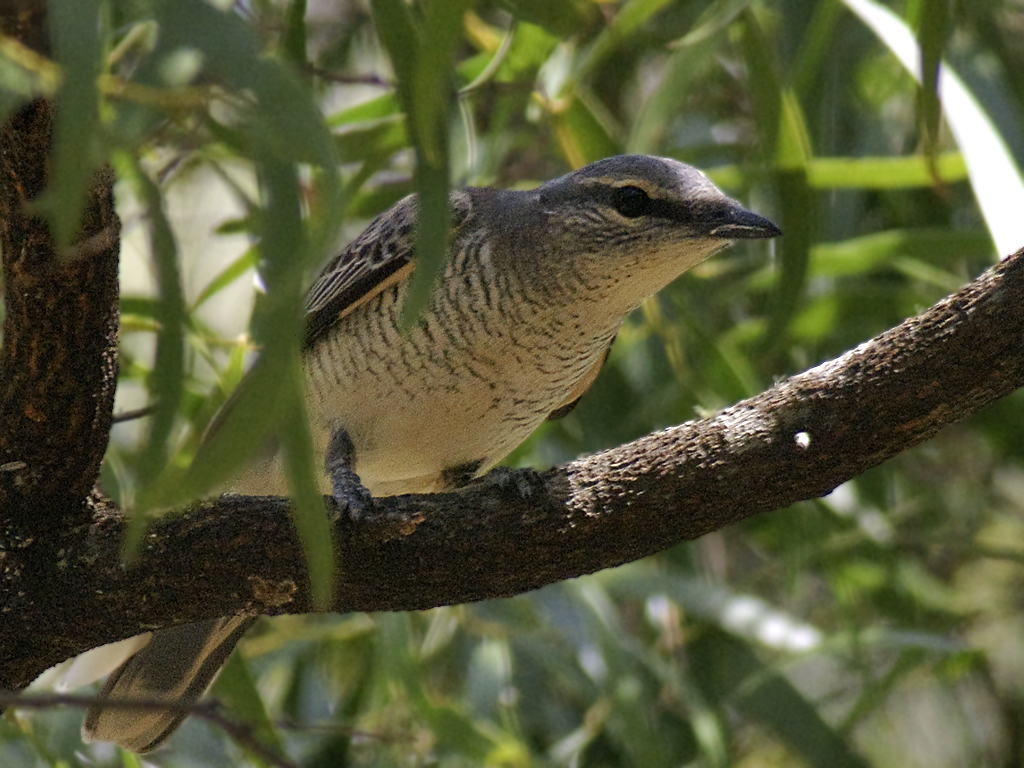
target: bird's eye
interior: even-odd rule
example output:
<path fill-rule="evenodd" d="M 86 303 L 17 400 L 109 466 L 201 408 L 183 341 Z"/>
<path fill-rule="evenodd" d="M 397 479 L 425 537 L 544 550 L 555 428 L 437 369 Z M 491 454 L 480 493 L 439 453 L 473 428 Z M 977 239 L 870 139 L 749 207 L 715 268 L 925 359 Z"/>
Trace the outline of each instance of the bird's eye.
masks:
<path fill-rule="evenodd" d="M 635 186 L 625 186 L 614 189 L 612 203 L 617 212 L 628 218 L 636 218 L 649 213 L 651 200 L 644 190 Z"/>

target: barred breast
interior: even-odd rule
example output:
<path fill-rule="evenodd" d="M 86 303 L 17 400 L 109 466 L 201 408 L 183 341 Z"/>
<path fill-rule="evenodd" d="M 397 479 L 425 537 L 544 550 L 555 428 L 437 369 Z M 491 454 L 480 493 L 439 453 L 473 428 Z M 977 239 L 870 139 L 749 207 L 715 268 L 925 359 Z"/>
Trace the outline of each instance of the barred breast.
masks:
<path fill-rule="evenodd" d="M 318 451 L 324 452 L 332 431 L 344 427 L 355 446 L 355 472 L 373 495 L 442 491 L 485 472 L 522 442 L 546 418 L 604 354 L 615 333 L 617 321 L 598 328 L 574 315 L 570 308 L 532 301 L 528 288 L 510 272 L 495 273 L 486 232 L 475 232 L 457 247 L 430 308 L 416 326 L 403 335 L 398 324 L 407 284 L 392 286 L 343 319 L 306 356 L 307 406 Z"/>

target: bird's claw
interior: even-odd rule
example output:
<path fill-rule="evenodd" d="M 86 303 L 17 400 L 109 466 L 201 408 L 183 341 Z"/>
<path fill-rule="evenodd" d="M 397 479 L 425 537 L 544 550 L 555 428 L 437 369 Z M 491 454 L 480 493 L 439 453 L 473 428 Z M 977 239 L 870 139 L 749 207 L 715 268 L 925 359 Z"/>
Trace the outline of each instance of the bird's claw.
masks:
<path fill-rule="evenodd" d="M 346 467 L 338 467 L 331 474 L 332 494 L 340 514 L 346 514 L 351 520 L 358 520 L 366 516 L 367 512 L 372 508 L 373 498 L 370 492 L 361 482 L 359 477 L 350 469 Z"/>
<path fill-rule="evenodd" d="M 352 468 L 355 455 L 354 446 L 346 430 L 338 427 L 332 435 L 325 458 L 325 470 L 331 480 L 332 494 L 340 513 L 346 513 L 351 520 L 358 520 L 366 516 L 373 503 L 373 497 Z"/>
<path fill-rule="evenodd" d="M 494 468 L 481 478 L 481 481 L 494 486 L 507 493 L 513 493 L 523 500 L 530 501 L 546 493 L 546 483 L 541 474 L 532 468 L 512 468 L 504 466 L 499 466 Z"/>

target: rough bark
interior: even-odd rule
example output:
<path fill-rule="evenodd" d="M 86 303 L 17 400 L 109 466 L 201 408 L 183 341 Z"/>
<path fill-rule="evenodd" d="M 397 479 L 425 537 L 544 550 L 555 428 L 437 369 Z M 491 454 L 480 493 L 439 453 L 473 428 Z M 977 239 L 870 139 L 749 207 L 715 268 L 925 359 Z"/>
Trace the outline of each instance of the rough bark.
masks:
<path fill-rule="evenodd" d="M 0 127 L 0 251 L 3 257 L 5 311 L 0 367 L 0 584 L 0 625 L 37 633 L 18 616 L 23 576 L 30 577 L 40 603 L 60 604 L 59 594 L 64 590 L 62 535 L 92 521 L 99 499 L 93 488 L 108 441 L 116 382 L 118 327 L 118 278 L 119 222 L 114 210 L 112 173 L 106 168 L 93 177 L 75 243 L 66 253 L 58 253 L 47 224 L 34 207 L 47 187 L 55 106 L 40 98 L 23 107 Z M 0 31 L 43 53 L 49 53 L 44 1 L 40 0 L 16 0 L 0 7 Z M 0 645 L 0 686 L 8 684 L 7 664 L 25 645 L 4 632 Z M 67 625 L 50 613 L 56 632 Z M 32 667 L 35 659 L 20 659 Z"/>
<path fill-rule="evenodd" d="M 109 169 L 97 174 L 91 188 L 78 241 L 71 253 L 58 254 L 45 220 L 33 214 L 31 207 L 45 189 L 54 107 L 41 98 L 23 108 L 0 128 L 0 243 L 3 254 L 6 311 L 0 367 L 0 507 L 4 521 L 15 528 L 6 535 L 31 535 L 44 518 L 55 528 L 89 519 L 88 500 L 107 444 L 116 379 L 118 323 L 118 222 L 113 203 L 113 177 Z"/>
<path fill-rule="evenodd" d="M 453 494 L 377 499 L 372 514 L 356 522 L 341 516 L 334 527 L 339 569 L 334 610 L 403 610 L 508 596 L 642 557 L 747 517 L 821 495 L 1024 385 L 1024 250 L 1007 259 L 956 294 L 845 355 L 792 378 L 709 419 L 691 422 L 544 473 L 526 498 L 511 484 L 480 483 Z M 124 521 L 110 505 L 99 509 L 96 519 L 7 553 L 0 588 L 0 687 L 24 685 L 46 667 L 95 645 L 155 628 L 238 612 L 293 613 L 310 611 L 303 558 L 283 499 L 228 497 L 193 507 L 152 525 L 137 561 L 127 570 L 119 564 Z M 39 547 L 63 555 L 50 563 L 32 552 Z"/>

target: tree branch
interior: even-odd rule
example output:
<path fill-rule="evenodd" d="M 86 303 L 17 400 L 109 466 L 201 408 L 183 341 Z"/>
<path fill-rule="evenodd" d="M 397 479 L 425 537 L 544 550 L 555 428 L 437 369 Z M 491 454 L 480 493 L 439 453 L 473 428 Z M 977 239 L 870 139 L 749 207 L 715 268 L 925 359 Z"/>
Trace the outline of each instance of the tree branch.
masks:
<path fill-rule="evenodd" d="M 33 208 L 47 187 L 55 105 L 39 98 L 20 109 L 0 127 L 0 252 L 3 258 L 5 310 L 0 368 L 0 624 L 6 624 L 15 614 L 26 573 L 42 604 L 65 589 L 60 540 L 66 532 L 88 524 L 100 499 L 92 491 L 108 441 L 117 374 L 119 221 L 114 209 L 112 172 L 106 167 L 92 178 L 73 252 L 59 255 L 47 223 Z M 49 47 L 45 0 L 16 0 L 0 8 L 0 31 L 47 55 Z M 29 681 L 18 675 L 38 664 L 17 655 L 20 649 L 36 647 L 22 633 L 43 634 L 16 618 L 15 644 L 0 648 L 0 688 L 5 686 L 10 670 L 23 685 Z"/>
<path fill-rule="evenodd" d="M 47 222 L 32 209 L 47 187 L 54 104 L 39 98 L 21 109 L 0 128 L 0 250 L 3 260 L 6 311 L 0 359 L 0 521 L 4 526 L 0 540 L 0 558 L 8 541 L 32 537 L 47 528 L 87 521 L 91 516 L 89 495 L 100 469 L 109 434 L 117 371 L 119 221 L 114 210 L 112 171 L 107 167 L 93 177 L 73 252 L 59 255 Z"/>
<path fill-rule="evenodd" d="M 694 421 L 544 473 L 529 498 L 498 484 L 478 483 L 456 493 L 379 499 L 364 519 L 339 518 L 334 526 L 340 568 L 334 610 L 406 610 L 506 596 L 637 559 L 759 513 L 819 496 L 1024 385 L 1024 251 L 1020 251 L 929 310 L 834 360 L 791 378 L 708 419 Z M 119 565 L 124 525 L 120 512 L 107 504 L 93 522 L 55 533 L 49 546 L 65 553 L 44 572 L 20 567 L 37 543 L 6 553 L 4 581 L 0 583 L 0 686 L 22 686 L 47 667 L 85 649 L 146 630 L 239 612 L 298 613 L 310 610 L 303 558 L 284 499 L 226 496 L 160 520 L 151 527 L 137 560 L 128 570 Z"/>

